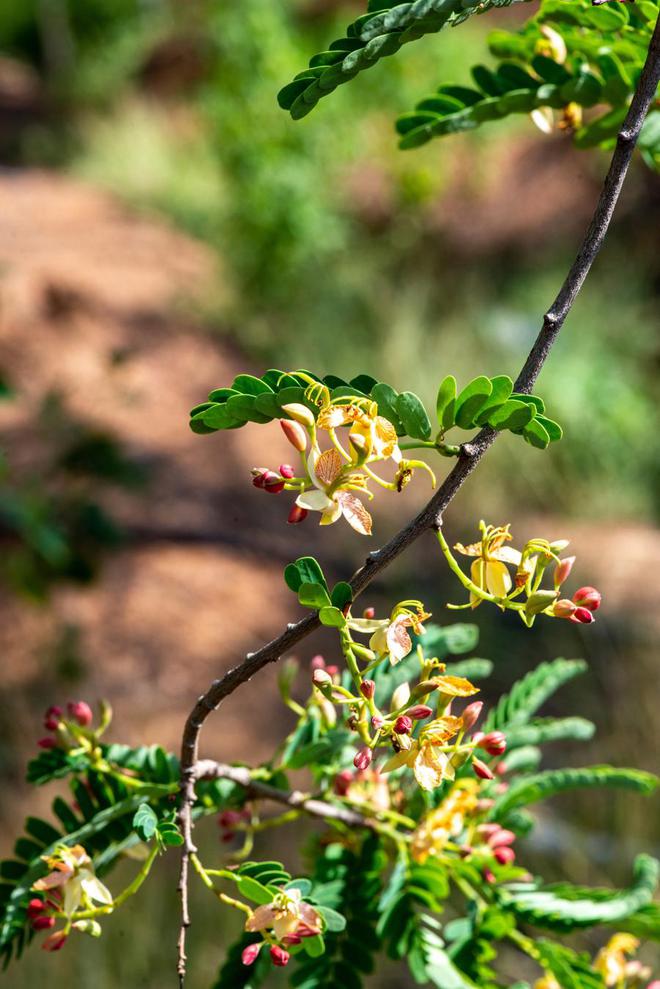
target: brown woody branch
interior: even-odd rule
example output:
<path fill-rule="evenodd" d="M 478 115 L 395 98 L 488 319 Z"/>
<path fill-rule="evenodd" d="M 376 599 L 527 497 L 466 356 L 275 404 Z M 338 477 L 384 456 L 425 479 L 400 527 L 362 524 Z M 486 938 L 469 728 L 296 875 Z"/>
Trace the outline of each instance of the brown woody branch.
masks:
<path fill-rule="evenodd" d="M 515 391 L 531 393 L 538 376 L 605 239 L 643 123 L 660 81 L 660 20 L 655 27 L 644 67 L 627 115 L 621 128 L 607 174 L 589 227 L 575 259 L 553 303 L 544 315 L 541 329 L 515 383 Z M 181 800 L 180 819 L 184 840 L 179 888 L 182 908 L 182 922 L 179 940 L 178 972 L 181 987 L 185 978 L 185 932 L 190 923 L 187 893 L 188 859 L 195 849 L 192 839 L 192 812 L 200 731 L 207 717 L 228 696 L 268 664 L 275 661 L 321 625 L 316 614 L 310 614 L 296 623 L 288 625 L 282 634 L 255 652 L 247 655 L 243 662 L 213 682 L 207 691 L 200 696 L 187 719 L 183 732 L 181 756 Z M 456 464 L 422 511 L 379 550 L 372 552 L 350 581 L 355 596 L 365 589 L 372 580 L 425 532 L 440 527 L 444 511 L 497 437 L 497 432 L 485 426 L 471 443 L 463 444 Z"/>

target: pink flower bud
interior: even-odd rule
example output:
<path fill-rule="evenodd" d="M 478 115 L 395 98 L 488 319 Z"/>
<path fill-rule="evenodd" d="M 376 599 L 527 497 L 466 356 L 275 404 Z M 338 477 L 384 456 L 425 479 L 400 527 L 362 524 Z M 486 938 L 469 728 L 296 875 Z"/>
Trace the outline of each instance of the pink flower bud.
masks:
<path fill-rule="evenodd" d="M 298 524 L 304 521 L 308 515 L 308 510 L 294 504 L 291 508 L 287 520 L 287 524 Z"/>
<path fill-rule="evenodd" d="M 292 420 L 280 420 L 280 425 L 287 439 L 292 446 L 301 453 L 305 451 L 307 447 L 307 435 L 305 430 L 301 424 Z"/>
<path fill-rule="evenodd" d="M 279 967 L 283 967 L 288 964 L 290 957 L 289 953 L 278 945 L 273 945 L 270 949 L 270 956 L 273 964 Z"/>
<path fill-rule="evenodd" d="M 63 947 L 67 940 L 68 935 L 62 930 L 52 932 L 44 941 L 41 946 L 43 950 L 49 951 L 51 952 L 58 951 Z"/>
<path fill-rule="evenodd" d="M 256 467 L 251 469 L 252 479 L 253 477 L 252 484 L 256 487 L 262 489 L 266 478 L 270 472 L 266 467 L 256 468 Z"/>
<path fill-rule="evenodd" d="M 482 874 L 484 879 L 488 884 L 493 885 L 497 882 L 496 878 L 493 872 L 489 869 L 485 868 Z"/>
<path fill-rule="evenodd" d="M 320 668 L 315 668 L 311 679 L 315 687 L 323 688 L 333 684 L 332 677 L 327 670 Z"/>
<path fill-rule="evenodd" d="M 363 610 L 363 618 L 367 620 L 373 620 L 375 617 L 375 607 L 368 607 Z"/>
<path fill-rule="evenodd" d="M 32 920 L 41 914 L 44 913 L 47 908 L 46 904 L 41 899 L 33 898 L 29 902 L 26 912 L 28 918 Z"/>
<path fill-rule="evenodd" d="M 379 715 L 374 715 L 371 719 L 371 724 L 373 729 L 377 731 L 381 729 L 384 723 L 383 717 Z"/>
<path fill-rule="evenodd" d="M 67 711 L 70 718 L 74 720 L 82 727 L 88 727 L 91 723 L 93 719 L 93 713 L 91 708 L 85 701 L 78 701 L 76 702 L 68 702 L 67 707 Z"/>
<path fill-rule="evenodd" d="M 248 966 L 252 965 L 256 960 L 263 945 L 263 941 L 258 943 L 251 944 L 242 950 L 241 958 L 243 965 Z"/>
<path fill-rule="evenodd" d="M 586 586 L 579 589 L 573 596 L 572 601 L 579 607 L 586 608 L 591 611 L 596 611 L 600 607 L 602 599 L 600 592 L 592 586 Z"/>
<path fill-rule="evenodd" d="M 511 847 L 505 846 L 499 846 L 494 849 L 494 857 L 499 864 L 504 865 L 512 863 L 516 857 L 515 851 Z"/>
<path fill-rule="evenodd" d="M 647 987 L 647 989 L 660 989 L 660 980 L 654 980 L 654 981 L 650 983 Z"/>
<path fill-rule="evenodd" d="M 353 761 L 355 767 L 359 770 L 364 770 L 368 768 L 372 761 L 373 756 L 371 750 L 367 748 L 364 748 L 359 751 L 356 754 Z"/>
<path fill-rule="evenodd" d="M 560 618 L 571 618 L 576 610 L 575 604 L 571 601 L 567 599 L 559 599 L 553 606 L 553 616 Z"/>
<path fill-rule="evenodd" d="M 481 714 L 483 707 L 483 701 L 475 701 L 468 705 L 464 710 L 462 714 L 462 726 L 465 731 L 469 731 L 477 722 Z"/>
<path fill-rule="evenodd" d="M 48 750 L 56 748 L 58 744 L 56 738 L 49 736 L 45 736 L 47 737 L 42 738 L 37 741 L 37 746 L 45 750 Z"/>
<path fill-rule="evenodd" d="M 218 817 L 217 822 L 219 826 L 225 829 L 229 829 L 233 828 L 242 820 L 242 816 L 241 812 L 234 810 L 224 810 Z"/>
<path fill-rule="evenodd" d="M 427 705 L 417 705 L 408 709 L 406 713 L 408 717 L 414 720 L 423 720 L 429 717 L 433 714 L 433 709 Z"/>
<path fill-rule="evenodd" d="M 268 471 L 263 481 L 262 487 L 267 493 L 274 494 L 278 494 L 283 491 L 285 484 L 284 480 L 276 473 L 272 471 Z"/>
<path fill-rule="evenodd" d="M 412 719 L 406 715 L 402 715 L 397 718 L 394 727 L 395 734 L 404 735 L 409 734 L 412 728 Z"/>
<path fill-rule="evenodd" d="M 472 764 L 475 774 L 480 778 L 486 780 L 490 780 L 494 779 L 494 775 L 486 764 L 477 758 L 473 758 Z"/>
<path fill-rule="evenodd" d="M 317 654 L 311 659 L 310 663 L 310 667 L 312 670 L 317 669 L 324 669 L 326 664 L 323 655 Z"/>
<path fill-rule="evenodd" d="M 513 844 L 516 839 L 516 835 L 512 831 L 498 827 L 496 832 L 489 836 L 488 843 L 494 848 Z"/>
<path fill-rule="evenodd" d="M 368 679 L 366 679 L 361 682 L 360 687 L 360 691 L 362 695 L 365 699 L 370 700 L 374 697 L 375 691 L 375 681 Z"/>
<path fill-rule="evenodd" d="M 562 560 L 556 565 L 554 573 L 554 586 L 557 591 L 569 576 L 576 558 L 575 555 Z"/>
<path fill-rule="evenodd" d="M 592 611 L 584 607 L 577 607 L 571 619 L 572 622 L 583 624 L 589 624 L 595 621 Z"/>
<path fill-rule="evenodd" d="M 482 748 L 489 754 L 493 756 L 502 755 L 506 749 L 506 737 L 501 731 L 494 731 L 483 736 L 478 743 L 478 747 Z"/>
<path fill-rule="evenodd" d="M 343 770 L 335 776 L 334 785 L 334 792 L 339 796 L 346 796 L 348 792 L 349 788 L 353 781 L 353 773 L 349 770 Z"/>
<path fill-rule="evenodd" d="M 335 678 L 339 674 L 339 670 L 338 666 L 334 665 L 329 665 L 325 667 L 328 674 L 331 678 Z"/>
<path fill-rule="evenodd" d="M 47 930 L 55 926 L 56 921 L 53 916 L 42 915 L 34 918 L 31 925 L 33 930 L 38 931 Z"/>
<path fill-rule="evenodd" d="M 294 467 L 288 464 L 282 464 L 279 468 L 279 472 L 281 476 L 286 479 L 290 479 L 294 477 L 296 473 Z"/>
<path fill-rule="evenodd" d="M 62 707 L 56 706 L 50 706 L 47 710 L 44 717 L 44 726 L 46 730 L 53 731 L 57 729 L 63 713 Z"/>

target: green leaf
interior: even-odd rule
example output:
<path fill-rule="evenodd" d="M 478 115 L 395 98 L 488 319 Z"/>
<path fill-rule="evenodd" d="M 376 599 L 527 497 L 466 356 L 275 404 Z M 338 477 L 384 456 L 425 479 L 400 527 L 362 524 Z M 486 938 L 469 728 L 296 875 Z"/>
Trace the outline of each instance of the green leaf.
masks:
<path fill-rule="evenodd" d="M 303 582 L 298 591 L 298 600 L 301 605 L 314 609 L 320 609 L 330 605 L 330 597 L 325 587 L 318 583 Z"/>
<path fill-rule="evenodd" d="M 521 429 L 530 422 L 534 415 L 534 409 L 528 403 L 513 399 L 509 399 L 489 416 L 487 422 L 493 429 L 500 430 L 506 430 Z"/>
<path fill-rule="evenodd" d="M 546 771 L 520 780 L 514 781 L 504 795 L 497 800 L 491 814 L 494 819 L 502 819 L 512 810 L 553 796 L 559 793 L 578 788 L 607 787 L 627 789 L 648 795 L 654 791 L 660 781 L 655 775 L 641 770 L 619 768 L 606 765 Z"/>
<path fill-rule="evenodd" d="M 370 393 L 373 400 L 377 403 L 379 414 L 388 420 L 395 428 L 398 435 L 405 435 L 406 432 L 396 407 L 398 393 L 390 386 L 384 383 L 380 383 L 373 387 Z"/>
<path fill-rule="evenodd" d="M 158 817 L 149 804 L 143 803 L 138 808 L 133 818 L 133 827 L 143 841 L 148 841 L 155 835 L 158 825 Z"/>
<path fill-rule="evenodd" d="M 511 726 L 526 723 L 552 694 L 576 676 L 586 671 L 588 665 L 582 660 L 568 660 L 560 658 L 553 661 L 541 664 L 513 686 L 510 693 L 501 697 L 496 707 L 492 708 L 485 722 L 484 731 L 501 730 L 506 732 Z"/>
<path fill-rule="evenodd" d="M 318 906 L 317 908 L 323 919 L 326 929 L 330 932 L 340 932 L 346 929 L 346 918 L 341 914 L 335 910 L 327 906 Z"/>
<path fill-rule="evenodd" d="M 479 636 L 479 628 L 476 624 L 463 623 L 441 626 L 435 623 L 424 624 L 424 634 L 420 637 L 415 637 L 415 643 L 421 644 L 427 657 L 437 656 L 441 658 L 448 654 L 462 654 L 468 652 L 478 644 Z"/>
<path fill-rule="evenodd" d="M 231 388 L 235 391 L 245 395 L 258 395 L 264 393 L 274 391 L 264 380 L 248 374 L 238 374 L 232 383 Z"/>
<path fill-rule="evenodd" d="M 249 876 L 239 876 L 237 883 L 237 888 L 239 893 L 245 898 L 260 905 L 270 903 L 273 899 L 274 894 L 265 886 L 260 882 Z"/>
<path fill-rule="evenodd" d="M 486 403 L 492 392 L 491 380 L 485 376 L 478 376 L 469 383 L 461 392 L 456 399 L 455 422 L 457 426 L 463 429 L 471 429 L 475 424 L 475 418 Z"/>
<path fill-rule="evenodd" d="M 593 737 L 595 730 L 595 725 L 589 720 L 579 717 L 568 717 L 560 719 L 556 718 L 538 719 L 526 724 L 511 728 L 506 733 L 508 755 L 512 750 L 525 746 L 534 746 L 567 739 L 585 741 Z"/>
<path fill-rule="evenodd" d="M 660 903 L 655 902 L 643 906 L 622 920 L 617 920 L 615 924 L 617 930 L 628 932 L 644 940 L 660 941 Z"/>
<path fill-rule="evenodd" d="M 538 418 L 533 418 L 523 429 L 523 436 L 525 440 L 533 446 L 540 449 L 546 449 L 550 442 L 550 437 L 548 432 L 543 425 L 539 422 Z"/>
<path fill-rule="evenodd" d="M 297 878 L 286 884 L 285 890 L 299 890 L 303 898 L 307 898 L 312 891 L 313 885 L 310 879 L 304 878 Z"/>
<path fill-rule="evenodd" d="M 512 379 L 506 375 L 500 375 L 491 379 L 491 394 L 475 419 L 476 424 L 480 426 L 486 424 L 491 414 L 508 400 L 512 393 L 513 387 Z"/>
<path fill-rule="evenodd" d="M 469 659 L 447 664 L 446 671 L 447 675 L 460 676 L 473 681 L 484 679 L 491 675 L 494 665 L 492 661 L 488 659 L 476 658 Z"/>
<path fill-rule="evenodd" d="M 353 598 L 353 592 L 350 584 L 343 581 L 334 585 L 330 597 L 333 605 L 343 611 L 344 608 L 352 602 Z"/>
<path fill-rule="evenodd" d="M 457 383 L 456 378 L 452 375 L 447 375 L 441 382 L 438 391 L 436 402 L 436 407 L 437 419 L 441 430 L 445 431 L 453 426 L 457 391 Z"/>
<path fill-rule="evenodd" d="M 589 957 L 585 954 L 578 954 L 570 948 L 544 940 L 537 940 L 535 944 L 535 950 L 538 954 L 538 959 L 545 969 L 553 975 L 562 989 L 605 989 L 605 983 L 600 975 L 593 970 Z"/>
<path fill-rule="evenodd" d="M 560 425 L 554 421 L 542 415 L 537 415 L 533 421 L 543 426 L 548 435 L 551 442 L 559 441 L 563 435 L 563 431 Z"/>
<path fill-rule="evenodd" d="M 302 943 L 304 950 L 309 957 L 313 958 L 317 958 L 324 954 L 325 948 L 325 943 L 322 935 L 318 934 L 314 936 L 305 938 Z"/>
<path fill-rule="evenodd" d="M 346 620 L 342 612 L 337 607 L 322 607 L 319 612 L 319 619 L 324 626 L 339 628 L 344 628 L 346 624 Z"/>
<path fill-rule="evenodd" d="M 327 584 L 322 569 L 316 560 L 312 557 L 301 557 L 293 563 L 287 565 L 284 571 L 284 575 L 285 581 L 290 589 L 297 594 L 303 583 L 318 584 L 327 589 Z"/>
<path fill-rule="evenodd" d="M 396 400 L 396 409 L 407 435 L 414 439 L 428 440 L 431 435 L 431 424 L 427 413 L 419 398 L 414 393 L 406 391 L 399 394 Z"/>

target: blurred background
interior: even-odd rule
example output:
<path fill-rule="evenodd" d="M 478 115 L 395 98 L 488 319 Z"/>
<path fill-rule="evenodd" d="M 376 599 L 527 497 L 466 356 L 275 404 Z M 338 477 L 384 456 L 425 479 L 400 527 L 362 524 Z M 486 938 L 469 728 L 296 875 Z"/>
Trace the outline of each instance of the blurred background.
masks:
<path fill-rule="evenodd" d="M 48 705 L 72 698 L 108 698 L 115 710 L 114 740 L 177 747 L 184 715 L 210 680 L 279 631 L 299 610 L 280 577 L 285 562 L 312 551 L 333 578 L 346 577 L 362 561 L 366 546 L 346 530 L 284 525 L 289 505 L 250 486 L 249 467 L 288 459 L 277 424 L 200 437 L 188 431 L 187 410 L 242 370 L 307 367 L 320 374 L 369 372 L 432 402 L 443 375 L 516 374 L 582 237 L 607 166 L 606 155 L 575 151 L 566 135 L 542 136 L 525 117 L 406 152 L 397 151 L 392 120 L 442 81 L 467 81 L 470 64 L 486 58 L 485 35 L 528 16 L 530 7 L 501 10 L 410 46 L 336 93 L 298 124 L 276 106 L 276 92 L 364 6 L 341 0 L 3 0 L 0 9 L 0 638 L 3 671 L 0 689 L 1 854 L 9 852 L 26 812 L 45 812 L 58 785 L 35 793 L 22 782 Z M 601 588 L 605 606 L 589 630 L 563 622 L 538 623 L 531 632 L 482 608 L 469 618 L 481 626 L 480 653 L 497 663 L 485 695 L 495 697 L 526 669 L 558 655 L 586 657 L 591 671 L 559 695 L 547 713 L 583 714 L 599 724 L 593 744 L 552 748 L 548 764 L 606 762 L 658 770 L 658 586 L 657 329 L 659 186 L 639 159 L 633 165 L 609 240 L 538 383 L 551 415 L 564 425 L 565 440 L 542 453 L 505 434 L 452 505 L 445 522 L 452 539 L 474 539 L 477 521 L 510 522 L 520 543 L 532 535 L 571 539 L 577 582 Z M 175 855 L 137 897 L 104 925 L 104 938 L 46 958 L 35 946 L 0 982 L 21 989 L 48 978 L 50 986 L 161 987 L 171 983 L 176 934 Z M 540 831 L 526 845 L 526 864 L 550 877 L 597 884 L 627 884 L 635 851 L 660 852 L 659 806 L 623 794 L 586 792 L 540 807 Z M 268 670 L 209 721 L 201 746 L 207 756 L 256 762 L 293 726 Z M 369 593 L 367 603 L 388 607 L 400 597 L 421 596 L 440 622 L 454 621 L 443 603 L 461 598 L 430 539 L 414 546 Z M 194 891 L 190 989 L 211 986 L 232 926 L 203 891 Z M 421 475 L 399 500 L 383 497 L 375 509 L 377 546 L 430 494 Z M 298 826 L 268 845 L 268 856 L 304 864 L 304 833 Z M 221 851 L 215 824 L 198 829 L 208 855 Z M 403 972 L 380 972 L 373 986 L 404 987 Z M 325 646 L 321 635 L 298 650 L 302 664 Z"/>

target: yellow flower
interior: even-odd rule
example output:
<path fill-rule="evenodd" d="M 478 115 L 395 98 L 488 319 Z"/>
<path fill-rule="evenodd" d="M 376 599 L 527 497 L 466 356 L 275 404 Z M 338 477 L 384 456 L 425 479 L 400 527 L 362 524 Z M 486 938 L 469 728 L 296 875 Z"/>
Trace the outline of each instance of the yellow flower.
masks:
<path fill-rule="evenodd" d="M 505 598 L 512 586 L 512 580 L 506 564 L 519 565 L 521 560 L 521 552 L 503 544 L 512 540 L 508 526 L 490 526 L 481 521 L 480 528 L 482 535 L 482 541 L 465 546 L 458 542 L 453 548 L 467 556 L 477 557 L 471 565 L 471 579 L 481 589 L 498 598 Z M 476 608 L 483 600 L 471 591 L 470 600 L 472 608 Z"/>
<path fill-rule="evenodd" d="M 475 812 L 477 806 L 479 785 L 476 780 L 467 779 L 457 782 L 449 794 L 438 807 L 423 818 L 412 836 L 411 853 L 415 861 L 423 864 L 429 856 L 437 855 L 441 853 L 447 841 L 463 832 L 465 819 Z"/>
<path fill-rule="evenodd" d="M 299 934 L 307 935 L 319 933 L 321 929 L 321 919 L 319 913 L 310 905 L 302 901 L 300 890 L 294 888 L 277 894 L 270 903 L 258 906 L 247 919 L 245 926 L 246 931 L 253 932 L 271 930 L 278 941 Z"/>
<path fill-rule="evenodd" d="M 412 627 L 417 635 L 423 634 L 424 630 L 421 623 L 430 617 L 430 613 L 425 612 L 420 602 L 407 602 L 395 608 L 390 619 L 359 619 L 349 618 L 348 627 L 357 632 L 372 633 L 368 647 L 378 656 L 389 655 L 391 664 L 395 665 L 408 655 L 412 649 L 412 641 L 407 629 Z"/>
<path fill-rule="evenodd" d="M 314 488 L 299 495 L 295 503 L 302 509 L 321 512 L 321 525 L 330 525 L 343 516 L 356 531 L 366 535 L 371 534 L 372 524 L 371 516 L 357 496 L 346 488 L 353 486 L 364 488 L 365 480 L 361 475 L 349 474 L 338 484 L 344 465 L 340 455 L 334 448 L 321 453 L 313 447 L 308 460 L 308 469 Z"/>
<path fill-rule="evenodd" d="M 71 916 L 81 904 L 86 907 L 89 902 L 97 902 L 109 906 L 114 902 L 111 893 L 95 875 L 91 859 L 81 845 L 69 846 L 59 845 L 52 856 L 42 856 L 44 860 L 52 871 L 44 877 L 36 881 L 32 888 L 37 891 L 45 891 L 55 889 L 62 889 L 62 910 L 67 916 Z"/>
<path fill-rule="evenodd" d="M 441 675 L 430 679 L 435 684 L 438 692 L 448 697 L 466 697 L 471 696 L 479 692 L 479 688 L 475 687 L 470 681 L 465 678 L 451 675 Z"/>
<path fill-rule="evenodd" d="M 626 978 L 628 962 L 626 956 L 634 953 L 639 946 L 639 940 L 632 935 L 624 933 L 618 933 L 613 935 L 607 944 L 600 950 L 594 962 L 594 969 L 603 976 L 606 987 L 616 987 Z"/>
<path fill-rule="evenodd" d="M 446 779 L 454 780 L 455 771 L 448 754 L 444 749 L 447 742 L 461 729 L 461 718 L 446 716 L 431 723 L 421 734 L 419 740 L 412 738 L 410 749 L 400 751 L 390 758 L 382 768 L 381 772 L 386 773 L 405 765 L 411 768 L 420 787 L 428 791 L 435 789 Z"/>

